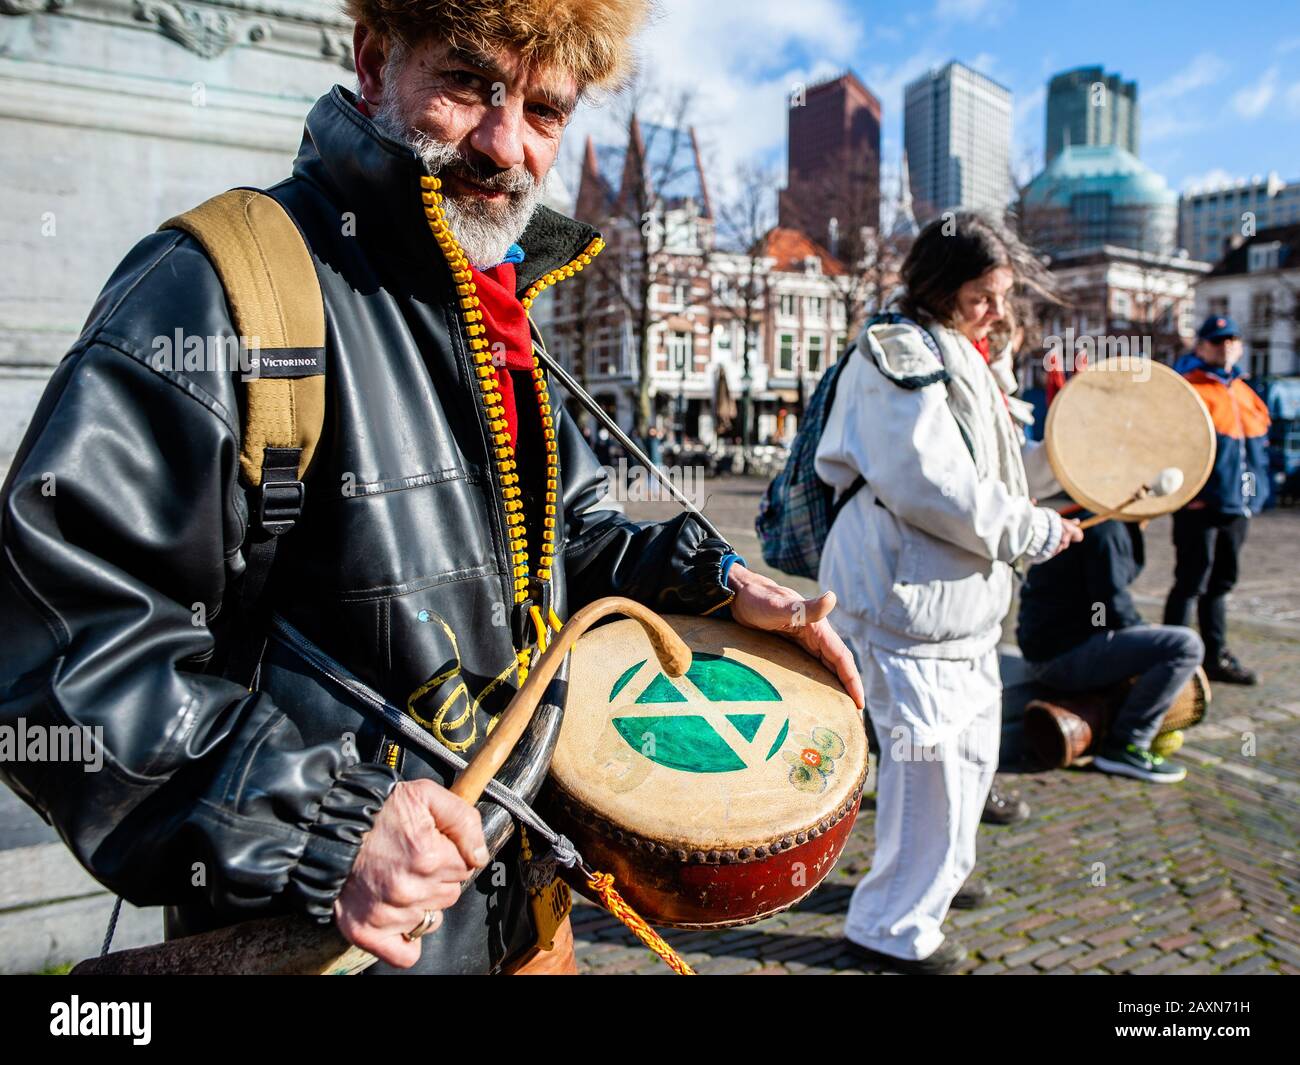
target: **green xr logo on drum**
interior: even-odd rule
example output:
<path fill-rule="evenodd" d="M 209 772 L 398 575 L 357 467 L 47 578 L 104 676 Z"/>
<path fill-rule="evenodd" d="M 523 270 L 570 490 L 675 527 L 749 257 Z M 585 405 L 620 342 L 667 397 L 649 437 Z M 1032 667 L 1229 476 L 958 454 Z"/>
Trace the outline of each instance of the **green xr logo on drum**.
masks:
<path fill-rule="evenodd" d="M 779 752 L 790 731 L 790 720 L 782 710 L 761 704 L 780 704 L 783 698 L 772 684 L 750 667 L 720 655 L 695 652 L 688 673 L 674 681 L 657 669 L 647 677 L 641 673 L 648 659 L 630 666 L 617 680 L 608 696 L 611 704 L 636 679 L 644 684 L 631 705 L 646 708 L 646 712 L 612 717 L 611 724 L 628 745 L 660 766 L 692 773 L 720 773 L 742 770 L 755 763 L 770 760 Z M 701 700 L 710 706 L 700 711 Z"/>

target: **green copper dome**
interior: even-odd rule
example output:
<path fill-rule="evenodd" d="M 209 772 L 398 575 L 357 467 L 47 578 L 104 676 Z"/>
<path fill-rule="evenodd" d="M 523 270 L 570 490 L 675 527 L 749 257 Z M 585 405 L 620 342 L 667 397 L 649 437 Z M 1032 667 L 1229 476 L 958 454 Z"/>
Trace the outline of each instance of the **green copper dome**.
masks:
<path fill-rule="evenodd" d="M 1177 217 L 1177 197 L 1164 180 L 1126 149 L 1109 146 L 1068 146 L 1023 190 L 1022 209 L 1026 233 L 1040 250 L 1053 255 L 1111 245 L 1158 254 L 1170 254 L 1174 251 Z"/>
<path fill-rule="evenodd" d="M 1025 191 L 1025 203 L 1035 206 L 1070 206 L 1073 198 L 1082 194 L 1107 195 L 1115 206 L 1176 207 L 1177 195 L 1168 186 L 1164 178 L 1141 162 L 1137 157 L 1122 148 L 1108 146 L 1067 146 L 1050 165 L 1033 179 Z"/>

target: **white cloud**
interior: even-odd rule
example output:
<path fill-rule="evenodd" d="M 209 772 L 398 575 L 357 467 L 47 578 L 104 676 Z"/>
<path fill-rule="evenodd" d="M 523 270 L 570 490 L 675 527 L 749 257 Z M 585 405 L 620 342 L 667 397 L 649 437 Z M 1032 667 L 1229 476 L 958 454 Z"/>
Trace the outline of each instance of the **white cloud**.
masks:
<path fill-rule="evenodd" d="M 1187 136 L 1204 129 L 1204 122 L 1199 119 L 1185 118 L 1166 113 L 1143 115 L 1141 127 L 1141 138 L 1144 143 L 1153 143 L 1177 137 Z"/>
<path fill-rule="evenodd" d="M 1014 108 L 1014 119 L 1017 127 L 1034 116 L 1035 112 L 1041 110 L 1045 102 L 1046 94 L 1046 87 L 1040 84 L 1028 93 L 1022 94 L 1015 97 Z"/>
<path fill-rule="evenodd" d="M 1203 173 L 1190 175 L 1183 180 L 1181 187 L 1182 191 L 1186 192 L 1196 189 L 1202 189 L 1230 184 L 1235 184 L 1237 177 L 1222 168 L 1217 167 Z"/>
<path fill-rule="evenodd" d="M 1193 109 L 1184 98 L 1197 91 L 1214 85 L 1222 80 L 1230 67 L 1218 56 L 1210 52 L 1202 52 L 1181 68 L 1179 72 L 1139 95 L 1139 103 L 1142 108 L 1140 136 L 1143 144 L 1150 145 L 1192 135 L 1205 128 L 1204 112 Z M 1199 117 L 1187 117 L 1194 112 Z"/>
<path fill-rule="evenodd" d="M 1248 120 L 1257 118 L 1266 110 L 1276 94 L 1279 71 L 1278 66 L 1272 66 L 1266 70 L 1256 82 L 1241 89 L 1232 96 L 1232 106 L 1239 116 Z"/>
<path fill-rule="evenodd" d="M 914 54 L 897 65 L 874 64 L 866 70 L 864 76 L 867 84 L 880 100 L 887 119 L 894 118 L 901 122 L 904 88 L 911 81 L 931 69 L 943 66 L 947 59 L 939 53 L 932 51 L 923 51 Z"/>
<path fill-rule="evenodd" d="M 1046 96 L 1046 87 L 1040 83 L 1030 92 L 1017 95 L 1014 99 L 1013 123 L 1014 153 L 1012 165 L 1016 181 L 1022 185 L 1026 184 L 1043 165 L 1043 126 L 1042 113 Z"/>
<path fill-rule="evenodd" d="M 1174 76 L 1158 84 L 1139 98 L 1145 103 L 1164 102 L 1178 99 L 1193 91 L 1213 84 L 1220 80 L 1227 71 L 1229 67 L 1217 54 L 1204 52 L 1197 56 Z"/>
<path fill-rule="evenodd" d="M 872 31 L 844 0 L 710 0 L 662 0 L 663 16 L 648 29 L 642 43 L 642 68 L 648 80 L 667 92 L 689 89 L 694 95 L 691 120 L 695 127 L 711 192 L 728 179 L 738 163 L 757 158 L 770 160 L 783 169 L 788 95 L 797 86 L 838 74 L 861 55 L 863 37 Z M 627 132 L 617 127 L 618 106 L 580 107 L 565 135 L 564 177 L 575 188 L 583 144 L 588 133 L 601 143 L 623 143 Z M 807 63 L 799 62 L 799 55 L 817 57 Z M 868 86 L 879 94 L 879 88 L 868 79 Z"/>
<path fill-rule="evenodd" d="M 1010 5 L 1003 0 L 936 0 L 935 16 L 940 20 L 952 19 L 956 21 L 994 23 L 1000 20 Z"/>

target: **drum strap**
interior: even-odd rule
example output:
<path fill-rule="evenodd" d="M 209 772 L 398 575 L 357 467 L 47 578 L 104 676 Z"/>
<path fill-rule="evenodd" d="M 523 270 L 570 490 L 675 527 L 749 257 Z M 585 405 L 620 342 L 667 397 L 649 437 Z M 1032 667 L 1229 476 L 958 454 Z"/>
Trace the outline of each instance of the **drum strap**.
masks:
<path fill-rule="evenodd" d="M 577 868 L 586 878 L 588 886 L 606 909 L 623 923 L 645 946 L 656 954 L 678 975 L 697 975 L 676 951 L 628 905 L 615 888 L 613 875 L 593 871 L 583 860 L 571 841 L 550 827 L 517 792 L 494 779 L 486 785 L 485 794 L 549 844 L 558 863 L 570 869 Z M 467 761 L 440 743 L 411 717 L 361 681 L 319 649 L 279 615 L 272 617 L 270 625 L 272 636 L 287 641 L 297 656 L 332 683 L 342 688 L 362 706 L 369 709 L 384 726 L 396 732 L 401 738 L 458 772 L 466 769 Z"/>

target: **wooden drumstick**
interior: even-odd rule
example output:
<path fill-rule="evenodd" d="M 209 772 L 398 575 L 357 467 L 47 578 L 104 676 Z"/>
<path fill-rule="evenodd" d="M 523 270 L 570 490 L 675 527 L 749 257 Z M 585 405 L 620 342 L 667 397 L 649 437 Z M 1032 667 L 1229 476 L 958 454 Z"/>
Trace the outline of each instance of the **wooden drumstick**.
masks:
<path fill-rule="evenodd" d="M 1160 471 L 1150 484 L 1144 485 L 1118 507 L 1102 514 L 1095 515 L 1080 523 L 1080 529 L 1085 530 L 1103 522 L 1120 516 L 1132 504 L 1148 496 L 1162 497 L 1175 493 L 1182 487 L 1184 476 L 1182 470 L 1175 467 L 1168 467 Z"/>
<path fill-rule="evenodd" d="M 245 922 L 216 931 L 85 960 L 72 969 L 74 975 L 161 975 L 190 974 L 219 975 L 352 975 L 363 971 L 378 959 L 350 943 L 332 926 L 322 926 L 298 917 L 285 916 Z M 624 597 L 607 597 L 590 603 L 575 613 L 554 637 L 493 728 L 491 735 L 451 786 L 452 793 L 473 805 L 505 761 L 529 724 L 546 689 L 572 645 L 592 624 L 612 614 L 624 614 L 641 624 L 663 669 L 671 677 L 681 677 L 691 665 L 691 652 L 679 635 L 653 611 Z"/>
<path fill-rule="evenodd" d="M 476 801 L 489 781 L 502 766 L 530 721 L 545 690 L 571 646 L 595 622 L 614 613 L 624 614 L 640 623 L 666 673 L 672 677 L 681 677 L 691 665 L 691 654 L 681 637 L 656 614 L 640 604 L 622 597 L 608 597 L 593 602 L 582 608 L 564 624 L 498 721 L 487 741 L 452 786 L 451 791 L 468 802 Z"/>

